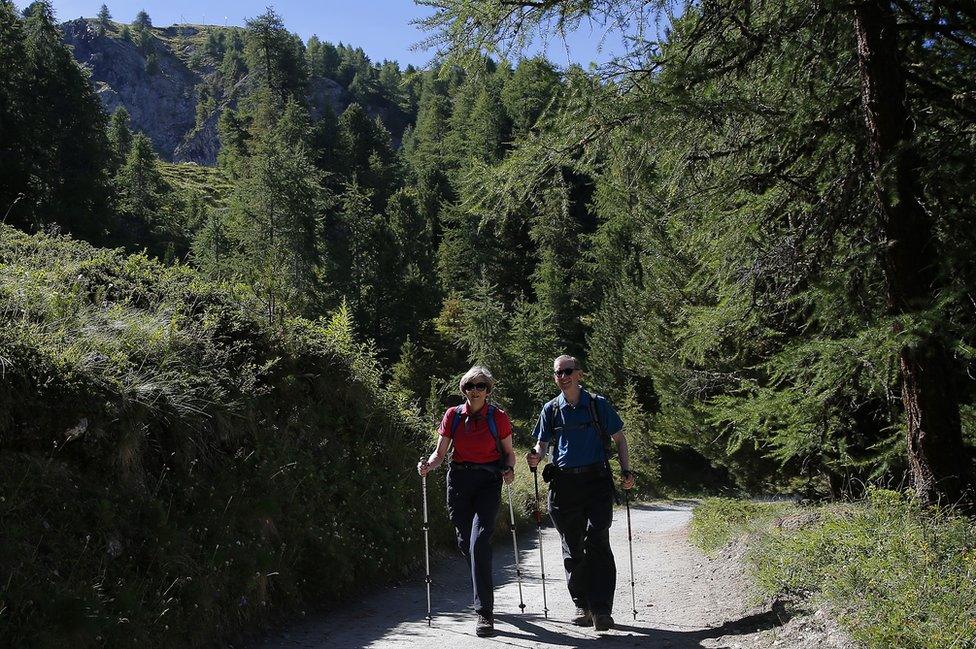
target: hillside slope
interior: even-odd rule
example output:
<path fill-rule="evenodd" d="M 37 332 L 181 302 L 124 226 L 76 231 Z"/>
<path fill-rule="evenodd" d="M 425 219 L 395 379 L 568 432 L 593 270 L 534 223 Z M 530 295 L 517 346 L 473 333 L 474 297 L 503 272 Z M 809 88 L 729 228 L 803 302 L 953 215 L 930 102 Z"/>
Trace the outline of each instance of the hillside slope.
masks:
<path fill-rule="evenodd" d="M 427 437 L 423 425 L 379 384 L 379 372 L 368 350 L 353 341 L 344 311 L 322 325 L 295 319 L 268 326 L 235 291 L 205 283 L 188 267 L 165 267 L 140 255 L 130 257 L 65 238 L 27 235 L 0 225 L 0 531 L 0 636 L 13 647 L 195 647 L 262 625 L 279 614 L 321 606 L 371 583 L 393 579 L 416 564 L 421 543 L 409 521 L 418 515 L 411 465 Z"/>

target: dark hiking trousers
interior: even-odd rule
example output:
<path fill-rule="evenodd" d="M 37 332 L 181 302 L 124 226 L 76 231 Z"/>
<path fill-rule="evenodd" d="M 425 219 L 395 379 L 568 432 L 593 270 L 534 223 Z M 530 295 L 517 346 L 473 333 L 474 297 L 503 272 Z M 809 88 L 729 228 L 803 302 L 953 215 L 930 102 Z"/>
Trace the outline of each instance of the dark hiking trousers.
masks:
<path fill-rule="evenodd" d="M 562 541 L 564 565 L 569 593 L 576 607 L 588 609 L 594 614 L 610 614 L 612 610 L 616 578 L 616 567 L 609 540 L 609 530 L 612 520 L 613 494 L 611 482 L 605 470 L 576 475 L 560 474 L 550 483 L 549 504 L 550 515 Z"/>
<path fill-rule="evenodd" d="M 490 616 L 493 611 L 493 587 L 491 538 L 499 508 L 502 479 L 498 471 L 451 466 L 447 479 L 447 503 L 451 521 L 455 528 L 458 548 L 467 561 L 470 568 L 473 590 L 473 598 L 475 611 Z"/>

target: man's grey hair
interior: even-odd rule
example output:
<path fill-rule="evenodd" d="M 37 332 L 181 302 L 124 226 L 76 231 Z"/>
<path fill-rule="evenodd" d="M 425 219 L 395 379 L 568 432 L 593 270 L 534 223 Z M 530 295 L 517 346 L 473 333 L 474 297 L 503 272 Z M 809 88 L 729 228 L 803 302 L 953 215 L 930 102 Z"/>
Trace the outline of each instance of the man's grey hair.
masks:
<path fill-rule="evenodd" d="M 581 369 L 581 365 L 576 357 L 564 354 L 554 359 L 553 364 L 554 369 L 561 361 L 570 361 L 573 363 L 573 367 L 577 369 Z"/>
<path fill-rule="evenodd" d="M 466 397 L 463 386 L 468 382 L 473 382 L 480 377 L 488 384 L 487 392 L 491 392 L 495 383 L 495 379 L 489 369 L 480 365 L 475 365 L 470 368 L 461 378 L 458 385 L 460 393 Z"/>

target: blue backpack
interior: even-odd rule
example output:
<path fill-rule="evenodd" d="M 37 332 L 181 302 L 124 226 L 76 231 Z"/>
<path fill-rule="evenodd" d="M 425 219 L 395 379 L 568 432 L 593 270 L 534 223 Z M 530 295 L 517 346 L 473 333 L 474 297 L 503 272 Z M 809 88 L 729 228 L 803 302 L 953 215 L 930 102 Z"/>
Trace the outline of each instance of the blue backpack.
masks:
<path fill-rule="evenodd" d="M 498 464 L 501 465 L 505 458 L 505 452 L 501 443 L 494 416 L 496 408 L 491 404 L 486 404 L 487 409 L 485 413 L 489 430 L 496 444 L 499 454 Z M 455 407 L 451 427 L 451 443 L 453 448 L 456 432 L 460 425 L 463 415 L 463 411 L 464 403 Z"/>

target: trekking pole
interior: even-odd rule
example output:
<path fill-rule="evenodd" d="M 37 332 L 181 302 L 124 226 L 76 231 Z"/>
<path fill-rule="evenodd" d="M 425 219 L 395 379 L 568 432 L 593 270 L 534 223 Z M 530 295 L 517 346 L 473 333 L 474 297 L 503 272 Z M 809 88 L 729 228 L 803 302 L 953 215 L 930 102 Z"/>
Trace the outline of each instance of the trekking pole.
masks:
<path fill-rule="evenodd" d="M 633 617 L 635 621 L 637 616 L 635 594 L 635 586 L 634 573 L 633 556 L 631 520 L 629 498 L 629 490 L 624 489 L 628 529 L 628 541 L 630 560 L 630 566 L 632 598 Z"/>
<path fill-rule="evenodd" d="M 511 529 L 513 541 L 513 547 L 515 559 L 516 572 L 519 590 L 520 600 L 519 608 L 524 614 L 526 606 L 524 603 L 522 589 L 522 575 L 519 560 L 519 554 L 516 535 L 514 512 L 512 502 L 512 491 L 510 483 L 508 489 Z"/>
<path fill-rule="evenodd" d="M 539 497 L 538 476 L 537 467 L 530 467 L 534 477 L 535 497 L 535 509 L 534 514 L 537 524 L 540 560 L 540 565 L 542 584 L 544 617 L 548 619 L 548 612 L 546 594 L 544 561 L 543 554 L 542 523 L 542 518 L 539 506 Z"/>
<path fill-rule="evenodd" d="M 431 612 L 430 586 L 431 584 L 429 554 L 429 532 L 426 475 L 422 475 L 422 482 L 423 506 L 423 527 L 425 550 L 425 576 L 427 596 L 427 612 L 426 619 L 430 628 L 432 619 Z"/>

